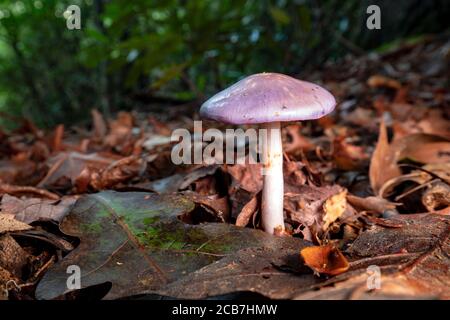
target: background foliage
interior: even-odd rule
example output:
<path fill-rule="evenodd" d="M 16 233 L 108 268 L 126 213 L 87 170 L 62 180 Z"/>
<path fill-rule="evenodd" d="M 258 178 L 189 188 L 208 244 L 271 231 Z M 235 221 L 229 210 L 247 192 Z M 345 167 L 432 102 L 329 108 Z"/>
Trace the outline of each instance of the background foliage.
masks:
<path fill-rule="evenodd" d="M 185 0 L 74 0 L 70 1 L 52 0 L 3 0 L 0 4 L 0 112 L 32 118 L 37 124 L 49 126 L 59 122 L 70 122 L 84 118 L 92 107 L 97 107 L 106 112 L 148 105 L 157 99 L 176 103 L 205 97 L 247 74 L 265 71 L 274 71 L 298 75 L 323 66 L 327 61 L 335 61 L 346 54 L 360 54 L 373 49 L 383 50 L 396 40 L 425 34 L 448 31 L 449 1 L 443 0 L 416 1 L 412 0 L 387 1 L 335 0 L 314 1 L 224 0 L 189 1 Z M 82 14 L 82 30 L 67 30 L 63 13 L 70 4 L 80 5 Z M 367 5 L 377 3 L 382 9 L 382 30 L 368 31 L 365 26 Z"/>

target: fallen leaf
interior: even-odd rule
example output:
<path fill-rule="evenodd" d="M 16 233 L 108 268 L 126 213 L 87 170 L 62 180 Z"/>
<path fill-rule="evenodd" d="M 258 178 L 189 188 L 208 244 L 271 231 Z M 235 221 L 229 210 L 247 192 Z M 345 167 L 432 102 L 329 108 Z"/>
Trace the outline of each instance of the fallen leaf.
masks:
<path fill-rule="evenodd" d="M 373 75 L 367 80 L 367 84 L 372 88 L 385 87 L 398 90 L 402 87 L 399 81 L 396 80 L 385 76 L 379 75 Z"/>
<path fill-rule="evenodd" d="M 298 260 L 298 249 L 306 245 L 300 240 L 290 237 L 271 237 L 266 239 L 265 244 L 261 243 L 261 247 L 252 247 L 239 250 L 235 254 L 227 256 L 216 262 L 208 265 L 160 289 L 152 292 L 163 296 L 181 299 L 205 299 L 237 292 L 249 292 L 258 293 L 265 297 L 273 299 L 289 299 L 300 288 L 311 288 L 317 281 L 308 270 L 304 270 Z"/>
<path fill-rule="evenodd" d="M 210 175 L 214 175 L 220 166 L 218 165 L 211 165 L 207 166 L 203 166 L 195 169 L 189 172 L 184 173 L 180 173 L 161 179 L 149 182 L 150 183 L 143 183 L 134 185 L 145 190 L 150 190 L 159 193 L 171 193 L 187 189 L 191 184 L 200 179 L 206 176 Z"/>
<path fill-rule="evenodd" d="M 334 195 L 326 200 L 323 206 L 323 209 L 325 214 L 323 217 L 323 223 L 322 227 L 325 232 L 331 224 L 343 215 L 346 209 L 347 205 L 346 197 L 347 195 L 347 190 L 344 190 Z"/>
<path fill-rule="evenodd" d="M 105 299 L 111 299 L 144 293 L 145 291 L 157 290 L 176 280 L 242 248 L 281 245 L 281 243 L 292 242 L 301 245 L 302 241 L 298 239 L 285 240 L 260 231 L 247 228 L 240 228 L 224 223 L 210 223 L 198 225 L 185 224 L 176 217 L 194 209 L 194 203 L 184 197 L 173 195 L 160 195 L 144 193 L 129 193 L 104 192 L 87 196 L 79 200 L 73 210 L 61 223 L 60 228 L 66 234 L 80 238 L 80 245 L 63 260 L 48 271 L 37 287 L 36 296 L 40 299 L 51 299 L 68 291 L 66 284 L 67 276 L 67 265 L 79 265 L 83 274 L 82 284 L 83 288 L 109 281 L 113 284 Z"/>
<path fill-rule="evenodd" d="M 394 140 L 391 146 L 391 153 L 395 155 L 395 162 L 404 159 L 408 159 L 425 164 L 442 163 L 446 163 L 450 162 L 450 141 L 441 137 L 433 135 L 421 133 L 413 134 Z"/>
<path fill-rule="evenodd" d="M 29 256 L 13 238 L 9 234 L 0 235 L 0 267 L 7 270 L 13 275 L 21 279 L 25 267 L 28 263 L 28 258 Z"/>
<path fill-rule="evenodd" d="M 243 165 L 237 164 L 232 166 L 228 166 L 226 170 L 231 176 L 233 178 L 232 187 L 234 183 L 235 186 L 243 189 L 254 194 L 255 194 L 262 190 L 263 182 L 261 170 L 262 168 L 261 164 L 249 164 Z"/>
<path fill-rule="evenodd" d="M 241 211 L 238 215 L 236 221 L 236 226 L 243 227 L 245 227 L 249 223 L 252 216 L 254 215 L 258 208 L 258 201 L 256 196 L 255 196 L 243 207 Z"/>
<path fill-rule="evenodd" d="M 105 137 L 107 133 L 108 129 L 105 121 L 102 114 L 97 110 L 92 108 L 91 113 L 93 125 L 93 134 L 92 132 L 93 138 L 97 141 L 102 141 Z"/>
<path fill-rule="evenodd" d="M 15 219 L 13 214 L 10 214 L 2 212 L 1 214 L 0 212 L 0 234 L 7 232 L 11 232 L 18 231 L 28 230 L 32 228 L 31 226 Z"/>
<path fill-rule="evenodd" d="M 292 220 L 299 223 L 308 228 L 311 233 L 314 237 L 319 236 L 323 233 L 323 225 L 324 221 L 323 218 L 325 214 L 323 210 L 325 202 L 334 195 L 343 191 L 342 187 L 337 185 L 318 187 L 307 185 L 299 186 L 297 193 L 285 193 L 284 198 L 284 208 L 287 214 L 287 217 Z"/>
<path fill-rule="evenodd" d="M 380 190 L 384 183 L 390 179 L 399 176 L 401 172 L 397 165 L 397 157 L 390 147 L 388 141 L 386 126 L 385 125 L 383 120 L 380 125 L 379 135 L 377 144 L 372 156 L 370 164 L 369 172 L 370 182 L 372 189 L 375 195 L 379 195 Z"/>
<path fill-rule="evenodd" d="M 103 169 L 115 161 L 118 157 L 105 157 L 97 153 L 87 154 L 83 154 L 76 152 L 62 152 L 47 161 L 50 168 L 46 176 L 39 182 L 38 187 L 44 188 L 49 187 L 56 183 L 59 179 L 65 178 L 73 185 L 84 169 L 88 166 L 99 169 Z"/>
<path fill-rule="evenodd" d="M 303 259 L 305 264 L 309 267 L 316 273 L 320 274 L 333 275 L 337 275 L 342 273 L 348 270 L 349 264 L 347 260 L 339 250 L 332 244 L 322 246 L 316 246 L 303 248 L 300 253 Z"/>
<path fill-rule="evenodd" d="M 18 186 L 1 183 L 0 184 L 0 194 L 4 193 L 5 194 L 16 196 L 27 195 L 32 195 L 53 200 L 59 200 L 60 198 L 61 197 L 56 194 L 48 191 L 44 189 L 37 188 L 29 186 Z"/>
<path fill-rule="evenodd" d="M 163 145 L 170 144 L 171 142 L 171 137 L 169 136 L 152 134 L 152 135 L 143 142 L 143 146 L 146 150 L 150 151 L 156 147 Z"/>
<path fill-rule="evenodd" d="M 8 195 L 4 195 L 1 201 L 1 207 L 2 211 L 0 215 L 5 214 L 12 214 L 16 220 L 26 223 L 30 223 L 41 220 L 51 220 L 59 222 L 71 209 L 71 208 L 77 199 L 77 196 L 72 196 L 64 197 L 60 200 L 51 200 L 36 198 L 21 199 Z"/>
<path fill-rule="evenodd" d="M 450 206 L 450 186 L 446 183 L 440 181 L 436 181 L 436 182 L 430 185 L 424 192 L 422 196 L 422 202 L 427 209 L 427 210 L 431 212 L 445 208 Z"/>
<path fill-rule="evenodd" d="M 387 200 L 380 197 L 375 197 L 371 196 L 363 198 L 348 194 L 347 197 L 348 202 L 356 208 L 361 210 L 368 211 L 372 211 L 378 213 L 383 213 L 388 210 L 394 210 L 398 204 L 397 203 L 393 203 Z"/>
<path fill-rule="evenodd" d="M 365 166 L 368 158 L 364 148 L 360 146 L 353 145 L 349 143 L 343 137 L 339 137 L 333 140 L 333 159 L 339 169 L 346 170 L 356 170 L 360 169 Z"/>
<path fill-rule="evenodd" d="M 184 192 L 183 195 L 185 196 L 196 204 L 199 205 L 211 214 L 212 219 L 206 220 L 209 222 L 226 222 L 229 220 L 230 212 L 229 205 L 227 197 L 221 197 L 221 198 L 217 195 L 206 195 L 198 194 L 194 192 Z M 202 221 L 194 222 L 190 221 L 190 223 L 200 223 L 206 221 Z"/>

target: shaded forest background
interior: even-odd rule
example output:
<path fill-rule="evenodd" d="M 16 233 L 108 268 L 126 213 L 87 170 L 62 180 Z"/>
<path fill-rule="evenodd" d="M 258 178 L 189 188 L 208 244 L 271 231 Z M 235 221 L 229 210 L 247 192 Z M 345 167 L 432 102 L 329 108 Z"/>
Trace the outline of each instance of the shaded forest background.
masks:
<path fill-rule="evenodd" d="M 301 77 L 315 69 L 319 69 L 348 55 L 362 55 L 368 52 L 381 53 L 405 41 L 413 42 L 430 33 L 444 33 L 449 31 L 450 2 L 445 0 L 416 1 L 412 0 L 386 1 L 335 0 L 317 1 L 296 0 L 292 1 L 277 1 L 259 0 L 247 1 L 123 0 L 31 0 L 21 1 L 3 0 L 0 4 L 0 125 L 6 127 L 15 125 L 10 116 L 27 117 L 42 127 L 79 121 L 87 117 L 91 108 L 98 108 L 106 115 L 119 109 L 150 108 L 155 104 L 179 104 L 201 100 L 245 75 L 266 71 L 281 72 Z M 67 30 L 63 13 L 71 3 L 81 7 L 82 30 Z M 366 29 L 366 8 L 371 4 L 380 5 L 382 15 L 382 30 L 370 30 Z"/>

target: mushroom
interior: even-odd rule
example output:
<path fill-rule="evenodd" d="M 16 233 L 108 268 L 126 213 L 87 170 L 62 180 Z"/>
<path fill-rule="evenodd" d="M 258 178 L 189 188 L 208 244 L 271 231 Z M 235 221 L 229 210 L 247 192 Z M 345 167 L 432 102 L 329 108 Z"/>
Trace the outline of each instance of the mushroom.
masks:
<path fill-rule="evenodd" d="M 315 84 L 290 77 L 286 75 L 275 73 L 262 73 L 248 76 L 210 98 L 201 106 L 200 113 L 202 117 L 230 124 L 260 124 L 262 128 L 267 129 L 267 139 L 262 140 L 263 178 L 262 204 L 261 209 L 262 215 L 261 219 L 264 230 L 269 233 L 282 233 L 284 229 L 283 204 L 284 191 L 283 174 L 283 158 L 280 122 L 285 121 L 296 121 L 318 119 L 333 111 L 336 103 L 333 95 L 323 88 Z"/>

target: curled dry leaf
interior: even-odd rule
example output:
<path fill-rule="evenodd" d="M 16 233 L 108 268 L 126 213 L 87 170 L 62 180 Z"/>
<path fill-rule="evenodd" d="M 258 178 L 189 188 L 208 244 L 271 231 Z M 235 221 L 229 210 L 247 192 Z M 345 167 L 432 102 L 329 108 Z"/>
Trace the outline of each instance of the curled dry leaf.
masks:
<path fill-rule="evenodd" d="M 243 227 L 245 227 L 249 222 L 252 216 L 254 215 L 258 208 L 258 200 L 256 196 L 255 196 L 243 207 L 236 220 L 236 226 Z"/>
<path fill-rule="evenodd" d="M 108 129 L 105 121 L 102 114 L 97 110 L 92 108 L 91 112 L 93 123 L 93 131 L 92 135 L 95 141 L 102 141 L 105 137 L 107 133 Z"/>
<path fill-rule="evenodd" d="M 381 75 L 373 75 L 367 80 L 367 84 L 372 88 L 385 87 L 398 90 L 402 87 L 400 82 L 394 79 Z"/>
<path fill-rule="evenodd" d="M 243 165 L 237 164 L 233 166 L 229 166 L 224 169 L 231 177 L 231 183 L 228 189 L 229 198 L 231 203 L 231 213 L 232 217 L 236 218 L 242 210 L 245 205 L 259 192 L 262 190 L 263 182 L 261 170 L 262 170 L 261 164 L 257 164 Z"/>
<path fill-rule="evenodd" d="M 450 186 L 447 184 L 440 181 L 436 181 L 436 182 L 430 185 L 427 190 L 423 193 L 422 198 L 422 202 L 427 209 L 427 210 L 431 212 L 445 208 L 450 206 Z"/>
<path fill-rule="evenodd" d="M 397 161 L 396 154 L 392 152 L 389 145 L 386 127 L 383 120 L 380 125 L 379 135 L 377 144 L 372 156 L 370 164 L 369 173 L 370 181 L 373 192 L 378 195 L 381 188 L 386 181 L 392 178 L 399 176 L 401 172 L 397 165 Z"/>
<path fill-rule="evenodd" d="M 381 197 L 385 198 L 391 195 L 394 191 L 396 186 L 408 181 L 413 182 L 418 185 L 425 187 L 434 179 L 440 180 L 446 183 L 450 183 L 450 163 L 439 163 L 435 164 L 424 165 L 421 169 L 412 171 L 412 172 L 392 178 L 384 183 L 379 192 L 380 196 Z"/>
<path fill-rule="evenodd" d="M 306 151 L 310 150 L 314 150 L 315 146 L 309 139 L 302 135 L 300 130 L 301 126 L 298 124 L 294 124 L 284 127 L 287 133 L 291 140 L 283 143 L 283 150 L 287 153 L 293 153 L 297 151 L 305 150 Z"/>
<path fill-rule="evenodd" d="M 440 164 L 445 165 L 450 163 L 450 143 L 447 139 L 437 136 L 421 133 L 409 135 L 396 140 L 390 145 L 387 140 L 387 134 L 384 122 L 382 122 L 380 128 L 380 133 L 377 145 L 372 157 L 369 173 L 372 188 L 376 195 L 383 196 L 382 188 L 385 191 L 385 183 L 401 175 L 397 162 L 403 159 L 407 159 L 426 164 Z"/>
<path fill-rule="evenodd" d="M 316 246 L 303 248 L 300 253 L 303 259 L 305 264 L 309 267 L 316 273 L 320 274 L 333 275 L 337 275 L 343 273 L 349 269 L 349 263 L 343 254 L 333 244 L 329 244 L 324 246 Z"/>
<path fill-rule="evenodd" d="M 193 192 L 186 192 L 182 194 L 185 196 L 196 204 L 201 206 L 203 208 L 212 215 L 212 219 L 206 219 L 211 222 L 214 221 L 227 222 L 229 219 L 230 211 L 228 201 L 229 200 L 225 197 L 220 198 L 218 195 L 203 195 Z M 194 223 L 205 222 L 203 221 L 199 221 Z M 195 221 L 188 221 L 192 223 Z M 186 219 L 181 219 L 184 221 Z"/>
<path fill-rule="evenodd" d="M 398 204 L 397 203 L 393 203 L 387 200 L 380 197 L 368 196 L 370 197 L 363 198 L 349 194 L 348 193 L 347 198 L 348 202 L 356 208 L 361 210 L 368 211 L 372 211 L 378 213 L 382 213 L 388 210 L 394 210 Z"/>
<path fill-rule="evenodd" d="M 59 200 L 60 196 L 52 192 L 48 191 L 47 190 L 29 186 L 18 186 L 0 183 L 0 194 L 4 193 L 7 194 L 15 196 L 27 195 L 31 195 L 49 199 L 54 200 Z"/>

